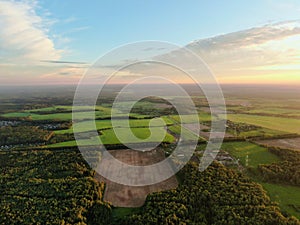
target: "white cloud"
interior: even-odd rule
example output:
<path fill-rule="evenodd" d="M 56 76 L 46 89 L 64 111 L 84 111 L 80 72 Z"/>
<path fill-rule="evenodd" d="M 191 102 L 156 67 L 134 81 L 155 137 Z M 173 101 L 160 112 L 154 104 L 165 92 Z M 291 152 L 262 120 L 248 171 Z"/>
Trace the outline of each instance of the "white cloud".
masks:
<path fill-rule="evenodd" d="M 249 29 L 235 32 L 217 36 L 192 42 L 187 47 L 200 51 L 212 51 L 229 49 L 230 50 L 239 49 L 248 47 L 261 45 L 266 43 L 270 41 L 282 40 L 291 36 L 298 35 L 300 34 L 300 25 L 299 21 L 288 21 L 274 24 L 270 24 L 260 27 L 256 27 Z"/>
<path fill-rule="evenodd" d="M 237 71 L 239 76 L 243 75 L 242 70 L 246 72 L 255 68 L 261 68 L 265 66 L 269 66 L 276 65 L 286 69 L 291 64 L 299 64 L 300 50 L 300 21 L 288 21 L 280 23 L 268 24 L 263 26 L 217 36 L 192 42 L 186 46 L 202 57 L 215 72 L 219 76 L 226 76 L 231 75 Z"/>
<path fill-rule="evenodd" d="M 185 46 L 201 57 L 204 61 L 212 70 L 217 79 L 221 82 L 232 83 L 246 83 L 247 81 L 256 82 L 272 82 L 272 76 L 278 80 L 280 76 L 282 80 L 289 76 L 296 78 L 297 76 L 300 83 L 299 75 L 300 55 L 300 21 L 284 21 L 286 22 L 275 23 L 231 33 L 195 41 Z M 187 59 L 185 49 L 179 49 L 154 57 L 154 60 L 163 61 L 166 59 L 172 60 L 173 65 L 180 65 L 190 69 L 189 72 L 194 71 L 194 72 L 201 71 L 201 66 L 196 70 L 191 67 L 195 66 L 192 59 Z M 190 82 L 182 72 L 172 70 L 169 68 L 157 65 L 153 70 L 139 66 L 137 72 L 144 74 L 153 74 L 157 73 L 161 74 L 170 75 L 171 79 L 183 82 Z M 135 72 L 133 67 L 127 68 L 131 72 Z M 205 80 L 205 76 L 203 76 L 203 82 L 210 82 L 209 80 Z"/>
<path fill-rule="evenodd" d="M 56 49 L 53 42 L 48 35 L 48 29 L 49 21 L 36 14 L 37 2 L 35 1 L 20 1 L 0 0 L 0 60 L 3 62 L 11 62 L 29 64 L 37 63 L 42 60 L 56 60 L 60 59 L 62 51 Z"/>

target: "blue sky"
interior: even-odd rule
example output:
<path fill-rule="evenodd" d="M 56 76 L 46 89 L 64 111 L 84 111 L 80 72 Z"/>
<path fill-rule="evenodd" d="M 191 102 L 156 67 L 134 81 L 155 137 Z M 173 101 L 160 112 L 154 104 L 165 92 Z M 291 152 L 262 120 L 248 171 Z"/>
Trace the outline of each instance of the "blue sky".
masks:
<path fill-rule="evenodd" d="M 58 38 L 53 38 L 58 47 L 67 48 L 72 52 L 64 57 L 65 60 L 91 61 L 95 60 L 98 56 L 113 48 L 126 43 L 144 40 L 160 40 L 185 45 L 194 40 L 228 33 L 266 24 L 270 22 L 277 22 L 285 20 L 292 20 L 300 18 L 300 5 L 299 1 L 277 1 L 265 0 L 243 1 L 200 1 L 169 1 L 171 0 L 159 1 L 155 0 L 149 1 L 140 1 L 136 0 L 122 1 L 98 1 L 44 0 L 38 3 L 41 7 L 38 13 L 43 15 L 46 9 L 50 14 L 49 19 L 58 21 L 51 26 L 50 35 Z"/>
<path fill-rule="evenodd" d="M 206 0 L 200 1 L 172 1 L 168 0 L 162 1 L 153 0 L 149 1 L 128 0 L 124 1 L 75 0 L 0 0 L 0 84 L 28 84 L 35 83 L 60 84 L 69 83 L 76 84 L 88 66 L 100 56 L 119 46 L 127 43 L 148 40 L 164 41 L 188 47 L 201 57 L 213 71 L 221 83 L 283 83 L 300 83 L 299 75 L 300 69 L 300 0 L 294 0 L 210 1 Z"/>

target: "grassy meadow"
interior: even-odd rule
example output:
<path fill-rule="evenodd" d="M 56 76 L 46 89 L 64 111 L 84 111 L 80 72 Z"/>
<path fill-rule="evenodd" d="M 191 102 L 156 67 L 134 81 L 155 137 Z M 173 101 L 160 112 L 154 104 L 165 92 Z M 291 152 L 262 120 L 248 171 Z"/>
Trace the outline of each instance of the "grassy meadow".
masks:
<path fill-rule="evenodd" d="M 234 122 L 241 122 L 250 124 L 274 130 L 278 130 L 280 131 L 292 133 L 296 133 L 300 134 L 300 121 L 299 119 L 289 118 L 280 117 L 268 116 L 252 115 L 244 114 L 228 114 L 227 116 L 229 120 L 233 121 Z"/>

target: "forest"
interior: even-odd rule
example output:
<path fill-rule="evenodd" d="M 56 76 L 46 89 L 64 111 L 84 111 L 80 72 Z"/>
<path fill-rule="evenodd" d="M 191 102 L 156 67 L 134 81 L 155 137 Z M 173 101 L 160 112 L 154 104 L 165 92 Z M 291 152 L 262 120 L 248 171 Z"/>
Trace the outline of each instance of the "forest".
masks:
<path fill-rule="evenodd" d="M 94 178 L 94 173 L 88 166 L 77 149 L 44 150 L 27 150 L 19 151 L 0 151 L 0 190 L 1 194 L 0 207 L 0 224 L 12 224 L 10 225 L 28 224 L 102 224 L 110 219 L 111 211 L 111 205 L 102 201 L 105 184 L 97 182 Z"/>
<path fill-rule="evenodd" d="M 123 224 L 130 225 L 135 224 L 139 225 L 146 224 L 187 224 L 204 225 L 209 224 L 216 225 L 237 224 L 254 225 L 295 224 L 300 224 L 296 218 L 292 217 L 285 217 L 280 211 L 278 205 L 270 200 L 266 193 L 259 184 L 255 183 L 243 175 L 216 162 L 203 172 L 199 172 L 198 167 L 195 163 L 191 162 L 182 169 L 179 174 L 182 182 L 177 189 L 153 194 L 149 195 L 145 204 L 142 208 L 140 212 L 126 217 L 121 220 L 115 222 L 115 224 Z"/>
<path fill-rule="evenodd" d="M 0 128 L 0 145 L 16 145 L 20 144 L 39 143 L 44 143 L 48 141 L 52 136 L 53 132 L 42 129 L 36 126 L 5 126 L 1 127 Z"/>

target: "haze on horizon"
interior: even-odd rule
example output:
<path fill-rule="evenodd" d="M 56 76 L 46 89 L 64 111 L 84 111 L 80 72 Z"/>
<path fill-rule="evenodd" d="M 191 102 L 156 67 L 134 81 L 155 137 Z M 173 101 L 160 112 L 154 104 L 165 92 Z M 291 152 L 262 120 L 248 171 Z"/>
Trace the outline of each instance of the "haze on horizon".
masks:
<path fill-rule="evenodd" d="M 146 40 L 162 40 L 185 47 L 193 51 L 205 61 L 221 84 L 257 84 L 300 85 L 300 1 L 291 1 L 257 0 L 250 2 L 239 2 L 229 1 L 216 6 L 209 3 L 202 3 L 198 1 L 179 2 L 165 1 L 154 1 L 143 3 L 136 0 L 123 2 L 112 2 L 90 1 L 86 3 L 82 2 L 50 0 L 0 0 L 0 85 L 41 85 L 76 84 L 89 66 L 100 56 L 114 48 L 127 43 Z M 179 83 L 190 83 L 183 77 L 178 74 L 175 80 Z M 132 76 L 131 71 L 123 71 L 123 76 Z M 133 57 L 129 51 L 128 56 Z"/>

